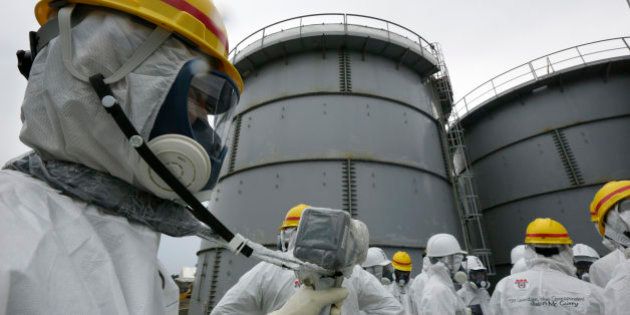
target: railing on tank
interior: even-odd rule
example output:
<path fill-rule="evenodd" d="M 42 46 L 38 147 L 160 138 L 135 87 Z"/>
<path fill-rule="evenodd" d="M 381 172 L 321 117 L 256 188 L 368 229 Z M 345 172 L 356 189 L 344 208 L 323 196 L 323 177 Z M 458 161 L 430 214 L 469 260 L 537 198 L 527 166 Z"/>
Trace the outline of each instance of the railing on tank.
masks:
<path fill-rule="evenodd" d="M 451 117 L 451 125 L 456 117 L 461 118 L 488 101 L 515 87 L 542 79 L 559 71 L 569 68 L 586 66 L 594 62 L 617 57 L 630 56 L 630 37 L 619 37 L 587 43 L 557 51 L 530 61 L 502 73 L 478 86 L 464 96 L 455 103 Z"/>
<path fill-rule="evenodd" d="M 318 25 L 343 25 L 346 32 L 348 31 L 348 26 L 358 26 L 385 31 L 387 34 L 388 38 L 393 34 L 404 37 L 417 44 L 421 51 L 427 51 L 435 57 L 435 52 L 432 45 L 420 35 L 409 29 L 396 23 L 381 19 L 364 15 L 335 13 L 324 13 L 320 14 L 313 14 L 300 16 L 280 21 L 266 26 L 251 34 L 237 44 L 229 53 L 229 59 L 234 62 L 242 50 L 255 42 L 260 41 L 260 45 L 263 46 L 266 38 L 271 35 L 276 34 L 291 29 L 299 28 L 301 34 L 303 28 L 307 26 Z"/>

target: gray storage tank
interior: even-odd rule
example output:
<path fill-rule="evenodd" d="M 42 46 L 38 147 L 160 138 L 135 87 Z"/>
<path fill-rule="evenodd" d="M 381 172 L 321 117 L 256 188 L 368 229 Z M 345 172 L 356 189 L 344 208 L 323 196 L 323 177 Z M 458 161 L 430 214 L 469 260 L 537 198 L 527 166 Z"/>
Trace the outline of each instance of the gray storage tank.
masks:
<path fill-rule="evenodd" d="M 455 104 L 453 117 L 464 116 L 460 121 L 464 131 L 469 164 L 472 169 L 481 207 L 487 227 L 489 243 L 495 259 L 499 276 L 509 273 L 511 247 L 523 242 L 527 224 L 536 217 L 551 217 L 565 225 L 574 241 L 589 244 L 603 255 L 608 252 L 601 244 L 601 238 L 590 221 L 588 208 L 596 190 L 609 180 L 630 178 L 630 66 L 630 48 L 628 38 L 616 38 L 569 48 L 531 61 L 508 71 L 481 85 Z"/>
<path fill-rule="evenodd" d="M 444 153 L 445 147 L 441 104 L 430 77 L 438 71 L 438 57 L 432 46 L 416 33 L 394 23 L 370 17 L 346 14 L 326 14 L 300 17 L 276 23 L 253 34 L 236 47 L 231 56 L 244 78 L 246 87 L 238 107 L 228 155 L 210 202 L 210 208 L 221 221 L 246 237 L 270 247 L 276 247 L 278 228 L 287 210 L 298 203 L 346 210 L 369 226 L 372 245 L 381 247 L 390 255 L 399 250 L 409 251 L 419 272 L 426 240 L 434 233 L 448 232 L 460 237 L 460 227 Z M 234 255 L 205 241 L 198 253 L 198 271 L 190 306 L 191 314 L 207 314 L 238 278 L 259 261 Z"/>

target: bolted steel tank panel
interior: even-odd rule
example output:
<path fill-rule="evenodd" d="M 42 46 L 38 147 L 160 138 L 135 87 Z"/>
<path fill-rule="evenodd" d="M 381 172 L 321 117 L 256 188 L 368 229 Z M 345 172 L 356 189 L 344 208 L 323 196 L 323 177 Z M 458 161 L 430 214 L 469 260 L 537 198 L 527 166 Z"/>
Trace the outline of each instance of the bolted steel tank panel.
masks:
<path fill-rule="evenodd" d="M 220 181 L 210 196 L 209 207 L 222 222 L 247 238 L 273 248 L 277 243 L 278 228 L 287 210 L 298 203 L 345 210 L 368 225 L 372 245 L 381 247 L 390 255 L 399 250 L 409 251 L 416 265 L 414 276 L 421 270 L 422 252 L 429 236 L 446 231 L 460 237 L 460 223 L 454 203 L 451 182 L 443 149 L 445 145 L 439 101 L 429 77 L 438 70 L 432 46 L 415 33 L 406 37 L 392 31 L 392 22 L 383 28 L 355 25 L 349 21 L 351 15 L 342 15 L 343 24 L 323 24 L 303 25 L 264 35 L 244 46 L 238 45 L 232 56 L 247 85 L 239 103 L 233 129 L 227 141 L 230 147 L 220 175 Z M 198 273 L 191 303 L 191 314 L 203 314 L 212 310 L 226 291 L 258 261 L 234 255 L 210 242 L 204 242 L 199 253 Z"/>
<path fill-rule="evenodd" d="M 563 50 L 566 59 L 566 51 L 576 50 L 577 63 L 563 69 L 557 69 L 541 74 L 541 68 L 536 68 L 537 60 L 553 60 L 555 53 L 525 64 L 532 72 L 532 79 L 494 94 L 475 108 L 465 113 L 460 122 L 465 132 L 465 143 L 468 150 L 471 168 L 487 227 L 491 248 L 495 256 L 499 276 L 510 272 L 510 248 L 523 242 L 526 225 L 536 217 L 551 217 L 565 225 L 574 241 L 585 243 L 595 248 L 603 255 L 608 253 L 601 244 L 601 238 L 590 221 L 588 211 L 590 202 L 598 188 L 608 181 L 630 178 L 628 135 L 630 135 L 630 88 L 630 50 L 623 43 L 626 39 L 606 40 L 604 52 L 611 53 L 611 43 L 620 43 L 616 55 L 605 54 L 599 58 L 585 59 L 577 47 Z M 591 45 L 591 54 L 597 56 L 598 52 Z M 546 67 L 553 69 L 555 64 L 551 63 Z M 492 86 L 498 85 L 491 80 Z"/>
<path fill-rule="evenodd" d="M 438 150 L 428 151 L 424 148 L 440 148 L 439 130 L 433 120 L 420 112 L 390 101 L 362 96 L 324 95 L 310 95 L 301 97 L 276 101 L 242 114 L 237 154 L 232 156 L 235 171 L 275 162 L 315 159 L 359 159 L 400 164 L 421 169 L 433 173 L 440 177 L 447 178 L 442 152 Z"/>

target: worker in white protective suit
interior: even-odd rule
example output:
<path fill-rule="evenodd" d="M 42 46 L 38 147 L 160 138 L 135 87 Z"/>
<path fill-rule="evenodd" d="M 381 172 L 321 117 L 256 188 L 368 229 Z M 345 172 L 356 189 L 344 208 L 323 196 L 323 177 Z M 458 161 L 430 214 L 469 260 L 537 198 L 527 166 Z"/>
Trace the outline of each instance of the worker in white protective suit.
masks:
<path fill-rule="evenodd" d="M 233 287 L 229 289 L 212 311 L 212 315 L 227 314 L 266 314 L 276 311 L 283 305 L 297 292 L 304 290 L 304 286 L 296 276 L 295 272 L 262 261 L 243 275 Z M 348 295 L 341 305 L 341 314 L 401 314 L 403 309 L 390 293 L 381 285 L 379 280 L 356 264 L 349 278 L 343 280 L 342 287 Z M 310 206 L 301 204 L 295 206 L 288 211 L 280 227 L 281 232 L 298 226 L 303 210 Z M 296 235 L 289 231 L 292 235 L 281 236 L 280 240 L 281 244 L 287 239 L 286 251 L 291 252 L 294 246 Z"/>
<path fill-rule="evenodd" d="M 599 189 L 592 200 L 590 207 L 591 220 L 595 223 L 598 231 L 602 236 L 622 253 L 625 259 L 616 266 L 604 290 L 604 296 L 606 304 L 606 314 L 627 314 L 630 309 L 630 263 L 630 223 L 630 180 L 624 180 L 609 182 Z"/>
<path fill-rule="evenodd" d="M 519 244 L 512 249 L 510 255 L 512 267 L 510 273 L 513 274 L 524 271 L 527 269 L 524 257 L 525 253 L 525 245 Z"/>
<path fill-rule="evenodd" d="M 410 285 L 409 290 L 410 311 L 411 314 L 418 314 L 419 312 L 417 308 L 419 306 L 426 281 L 428 280 L 428 276 L 427 272 L 430 266 L 430 261 L 428 256 L 423 256 L 422 267 L 421 273 L 416 276 L 413 281 Z"/>
<path fill-rule="evenodd" d="M 428 278 L 425 284 L 419 302 L 414 294 L 411 302 L 415 304 L 414 308 L 418 314 L 428 315 L 447 314 L 466 314 L 466 308 L 463 302 L 456 292 L 453 281 L 454 277 L 460 283 L 466 282 L 466 275 L 460 269 L 464 256 L 466 252 L 462 250 L 457 240 L 453 235 L 447 234 L 435 234 L 428 240 L 426 252 L 431 264 L 428 268 L 427 273 Z"/>
<path fill-rule="evenodd" d="M 410 284 L 413 283 L 414 279 L 410 277 L 413 266 L 410 255 L 404 251 L 397 251 L 392 258 L 391 265 L 394 270 L 394 279 L 393 283 L 389 284 L 387 288 L 403 307 L 405 314 L 410 314 L 411 310 L 411 303 L 409 293 Z"/>
<path fill-rule="evenodd" d="M 374 276 L 385 286 L 391 285 L 392 281 L 393 273 L 391 263 L 384 251 L 380 248 L 376 247 L 369 247 L 366 260 L 360 266 L 366 271 Z"/>
<path fill-rule="evenodd" d="M 494 291 L 489 304 L 490 314 L 555 314 L 603 314 L 605 309 L 601 288 L 576 278 L 571 247 L 572 242 L 566 229 L 557 221 L 547 218 L 537 218 L 528 225 L 525 238 L 526 250 L 525 256 L 528 270 L 508 276 L 499 281 Z"/>
<path fill-rule="evenodd" d="M 221 18 L 210 0 L 162 1 L 101 0 L 61 1 L 39 0 L 34 11 L 42 27 L 32 38 L 32 52 L 19 52 L 19 70 L 29 79 L 21 110 L 22 126 L 20 140 L 34 151 L 8 163 L 0 173 L 0 314 L 177 314 L 177 291 L 172 290 L 172 278 L 160 271 L 157 254 L 161 232 L 172 236 L 228 234 L 202 223 L 175 199 L 185 195 L 187 204 L 200 204 L 193 194 L 206 192 L 214 186 L 226 151 L 225 140 L 242 85 L 238 72 L 227 59 L 227 39 Z M 334 290 L 325 294 L 302 292 L 296 299 L 306 296 L 329 303 L 343 299 L 345 290 Z M 301 306 L 292 298 L 283 309 L 286 315 Z M 209 125 L 209 115 L 218 122 L 216 131 Z"/>
<path fill-rule="evenodd" d="M 490 296 L 487 290 L 490 286 L 487 276 L 487 270 L 479 258 L 475 256 L 467 256 L 464 265 L 466 271 L 468 275 L 468 281 L 462 285 L 462 288 L 456 292 L 463 301 L 466 306 L 470 309 L 473 315 L 489 314 L 488 307 Z"/>
<path fill-rule="evenodd" d="M 591 283 L 589 271 L 592 264 L 600 258 L 598 253 L 591 247 L 587 245 L 578 243 L 574 245 L 572 249 L 574 258 L 574 265 L 576 268 L 576 276 L 580 279 Z"/>

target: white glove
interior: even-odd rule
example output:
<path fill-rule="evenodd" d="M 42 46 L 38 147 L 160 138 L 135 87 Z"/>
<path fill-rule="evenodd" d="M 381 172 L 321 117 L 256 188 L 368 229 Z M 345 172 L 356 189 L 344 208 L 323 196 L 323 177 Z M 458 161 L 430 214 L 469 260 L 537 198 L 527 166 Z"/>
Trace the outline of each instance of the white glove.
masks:
<path fill-rule="evenodd" d="M 270 315 L 319 315 L 324 307 L 333 304 L 341 305 L 342 301 L 350 294 L 346 288 L 335 288 L 319 291 L 315 291 L 311 288 L 307 286 L 303 286 L 286 302 L 282 308 L 269 314 Z M 338 307 L 333 307 L 331 313 L 340 314 L 339 310 L 334 310 Z"/>

